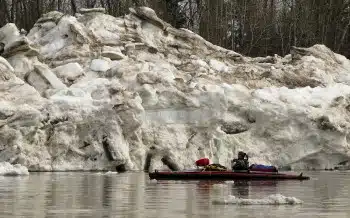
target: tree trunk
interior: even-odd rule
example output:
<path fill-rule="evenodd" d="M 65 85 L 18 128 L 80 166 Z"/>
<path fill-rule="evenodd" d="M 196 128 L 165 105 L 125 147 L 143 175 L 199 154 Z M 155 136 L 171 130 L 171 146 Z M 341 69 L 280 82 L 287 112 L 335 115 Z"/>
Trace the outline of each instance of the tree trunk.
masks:
<path fill-rule="evenodd" d="M 76 14 L 77 13 L 77 9 L 75 0 L 71 0 L 71 7 L 73 14 Z"/>

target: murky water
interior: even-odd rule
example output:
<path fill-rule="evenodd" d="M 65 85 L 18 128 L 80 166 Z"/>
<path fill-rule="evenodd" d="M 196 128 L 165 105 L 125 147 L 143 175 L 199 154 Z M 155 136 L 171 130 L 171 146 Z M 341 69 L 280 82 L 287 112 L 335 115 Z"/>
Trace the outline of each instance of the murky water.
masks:
<path fill-rule="evenodd" d="M 343 217 L 350 217 L 350 172 L 308 172 L 307 175 L 311 175 L 312 179 L 307 181 L 251 182 L 247 183 L 219 184 L 214 184 L 206 182 L 198 182 L 150 181 L 147 174 L 141 173 L 112 174 L 94 173 L 33 173 L 27 177 L 0 177 L 0 217 L 61 217 L 75 218 L 80 217 L 111 217 L 150 218 L 167 217 L 171 218 L 192 217 L 284 217 L 330 217 L 334 218 Z M 262 198 L 277 193 L 287 196 L 294 196 L 304 201 L 303 205 L 249 205 L 245 206 L 239 205 L 213 205 L 211 201 L 218 196 L 234 195 L 246 198 Z"/>

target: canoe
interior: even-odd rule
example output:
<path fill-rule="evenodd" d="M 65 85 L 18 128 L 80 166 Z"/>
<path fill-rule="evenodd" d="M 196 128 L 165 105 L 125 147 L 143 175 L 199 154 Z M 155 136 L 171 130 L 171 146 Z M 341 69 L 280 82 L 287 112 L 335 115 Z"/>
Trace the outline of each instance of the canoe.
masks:
<path fill-rule="evenodd" d="M 282 173 L 262 172 L 252 172 L 243 171 L 245 172 L 222 171 L 166 171 L 160 172 L 156 170 L 155 172 L 150 172 L 149 175 L 150 179 L 163 180 L 308 180 L 311 178 L 302 174 L 303 173 L 297 174 L 286 174 Z"/>

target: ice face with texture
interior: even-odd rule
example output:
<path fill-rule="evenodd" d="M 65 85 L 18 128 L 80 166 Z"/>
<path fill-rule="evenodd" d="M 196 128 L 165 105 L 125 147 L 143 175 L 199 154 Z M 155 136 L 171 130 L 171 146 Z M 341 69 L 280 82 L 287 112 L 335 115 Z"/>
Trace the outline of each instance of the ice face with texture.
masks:
<path fill-rule="evenodd" d="M 243 150 L 249 155 L 251 163 L 286 166 L 296 169 L 319 169 L 330 168 L 342 161 L 349 159 L 349 116 L 350 94 L 349 81 L 350 61 L 342 55 L 336 54 L 322 44 L 306 48 L 293 48 L 290 55 L 250 58 L 212 44 L 194 33 L 184 29 L 175 29 L 157 17 L 152 8 L 132 8 L 129 14 L 118 18 L 105 14 L 104 10 L 85 10 L 76 17 L 53 11 L 42 16 L 26 36 L 20 35 L 15 24 L 8 24 L 0 29 L 0 42 L 4 43 L 7 56 L 0 59 L 0 161 L 7 161 L 13 164 L 18 163 L 30 170 L 60 171 L 69 170 L 107 170 L 126 169 L 143 170 L 148 152 L 153 146 L 155 154 L 150 165 L 150 170 L 164 168 L 160 158 L 166 155 L 175 161 L 181 169 L 190 169 L 199 158 L 207 157 L 214 163 L 230 166 L 230 160 L 237 156 L 238 151 Z"/>

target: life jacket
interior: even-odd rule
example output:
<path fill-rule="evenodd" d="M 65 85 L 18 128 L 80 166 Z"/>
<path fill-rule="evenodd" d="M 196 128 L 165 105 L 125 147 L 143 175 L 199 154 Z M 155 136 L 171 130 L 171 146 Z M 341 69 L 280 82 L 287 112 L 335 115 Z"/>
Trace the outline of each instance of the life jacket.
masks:
<path fill-rule="evenodd" d="M 237 170 L 248 170 L 248 168 L 249 164 L 247 160 L 241 159 L 234 159 L 231 164 L 232 164 L 232 170 L 236 171 Z"/>

